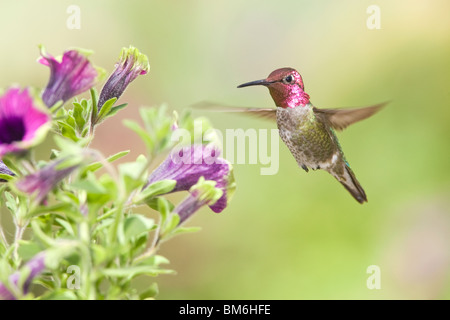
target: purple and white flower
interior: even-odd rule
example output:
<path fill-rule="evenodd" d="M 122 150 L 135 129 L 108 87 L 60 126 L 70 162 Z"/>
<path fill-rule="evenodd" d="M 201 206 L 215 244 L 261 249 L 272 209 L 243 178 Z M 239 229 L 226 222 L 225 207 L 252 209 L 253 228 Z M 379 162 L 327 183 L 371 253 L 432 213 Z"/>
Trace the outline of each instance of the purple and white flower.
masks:
<path fill-rule="evenodd" d="M 41 56 L 37 61 L 44 65 L 50 67 L 50 78 L 48 83 L 42 94 L 42 99 L 49 109 L 59 101 L 65 102 L 77 95 L 90 89 L 95 84 L 98 74 L 97 70 L 90 62 L 85 55 L 77 50 L 71 50 L 65 51 L 61 59 L 57 59 L 50 55 L 44 52 L 43 48 L 41 48 Z"/>
<path fill-rule="evenodd" d="M 57 167 L 63 160 L 59 160 L 51 163 L 47 165 L 43 168 L 36 172 L 26 176 L 17 181 L 16 186 L 20 191 L 27 193 L 31 195 L 36 194 L 36 198 L 35 199 L 38 203 L 42 203 L 46 198 L 50 191 L 61 181 L 65 178 L 77 168 L 77 166 L 73 166 L 66 168 L 58 170 Z"/>
<path fill-rule="evenodd" d="M 114 70 L 106 82 L 101 91 L 98 102 L 98 112 L 105 102 L 113 98 L 119 99 L 129 84 L 140 75 L 148 74 L 150 68 L 147 56 L 139 52 L 139 50 L 131 46 L 128 48 L 123 48 L 120 54 L 119 60 L 116 64 Z"/>
<path fill-rule="evenodd" d="M 31 269 L 22 287 L 17 289 L 25 294 L 27 293 L 30 285 L 33 279 L 41 273 L 45 268 L 45 259 L 46 255 L 45 252 L 40 252 L 27 262 L 24 267 Z M 9 290 L 7 286 L 0 282 L 0 300 L 14 300 L 18 298 Z M 19 280 L 21 272 L 17 271 L 9 277 L 9 286 L 17 287 Z"/>
<path fill-rule="evenodd" d="M 3 163 L 4 162 L 0 160 L 0 173 L 3 174 L 11 176 L 14 176 L 14 173 Z M 6 182 L 6 180 L 4 179 L 0 179 L 0 182 Z"/>
<path fill-rule="evenodd" d="M 185 221 L 197 211 L 205 205 L 209 205 L 211 207 L 221 198 L 224 192 L 222 189 L 216 188 L 216 181 L 205 181 L 202 175 L 199 179 L 197 183 L 189 189 L 190 195 L 173 210 L 179 215 L 180 219 L 179 224 L 181 224 Z"/>
<path fill-rule="evenodd" d="M 37 107 L 30 94 L 28 89 L 21 90 L 18 88 L 10 88 L 0 99 L 0 158 L 9 153 L 19 153 L 40 142 L 49 128 L 50 124 L 50 116 L 45 112 Z"/>
<path fill-rule="evenodd" d="M 219 213 L 227 206 L 228 201 L 235 189 L 235 185 L 232 166 L 227 160 L 220 157 L 220 150 L 216 147 L 209 145 L 194 145 L 179 149 L 175 149 L 152 173 L 149 177 L 147 185 L 163 180 L 175 180 L 176 184 L 174 189 L 170 192 L 185 191 L 189 191 L 199 180 L 201 176 L 206 180 L 211 180 L 216 182 L 215 188 L 222 190 L 222 195 L 217 201 L 209 206 L 214 212 Z"/>

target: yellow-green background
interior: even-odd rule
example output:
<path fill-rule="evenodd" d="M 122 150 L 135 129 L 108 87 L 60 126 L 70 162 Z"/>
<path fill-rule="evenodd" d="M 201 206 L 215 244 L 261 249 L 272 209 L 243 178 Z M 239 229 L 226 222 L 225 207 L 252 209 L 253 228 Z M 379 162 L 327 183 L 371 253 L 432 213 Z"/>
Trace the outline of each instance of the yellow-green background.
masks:
<path fill-rule="evenodd" d="M 106 155 L 131 148 L 130 161 L 146 150 L 133 132 L 122 126 L 122 118 L 138 119 L 138 107 L 165 104 L 179 111 L 198 101 L 207 100 L 238 106 L 270 107 L 274 104 L 265 88 L 235 89 L 239 83 L 263 78 L 276 68 L 290 66 L 300 71 L 312 101 L 318 107 L 360 106 L 391 100 L 390 104 L 379 114 L 340 133 L 339 138 L 352 167 L 368 194 L 369 204 L 359 205 L 333 178 L 323 171 L 305 173 L 297 165 L 285 146 L 280 141 L 280 169 L 277 175 L 261 176 L 259 165 L 235 165 L 237 191 L 229 207 L 218 216 L 205 207 L 187 225 L 203 227 L 201 232 L 175 238 L 162 247 L 160 253 L 169 258 L 177 274 L 158 277 L 161 299 L 433 299 L 450 299 L 450 125 L 450 3 L 446 1 L 375 0 L 305 1 L 218 0 L 214 1 L 21 1 L 0 3 L 0 88 L 14 83 L 44 88 L 48 80 L 49 70 L 36 62 L 39 42 L 56 56 L 69 47 L 81 47 L 94 50 L 92 61 L 110 72 L 122 47 L 132 44 L 148 55 L 152 67 L 149 75 L 137 79 L 121 98 L 129 107 L 98 129 L 94 146 Z M 217 128 L 275 128 L 274 123 L 233 115 L 207 114 Z M 381 8 L 381 30 L 368 30 L 366 8 L 374 3 Z M 381 290 L 369 290 L 366 286 L 368 265 L 378 265 L 381 270 Z M 81 30 L 69 30 L 66 25 L 68 5 L 78 5 L 81 10 Z"/>

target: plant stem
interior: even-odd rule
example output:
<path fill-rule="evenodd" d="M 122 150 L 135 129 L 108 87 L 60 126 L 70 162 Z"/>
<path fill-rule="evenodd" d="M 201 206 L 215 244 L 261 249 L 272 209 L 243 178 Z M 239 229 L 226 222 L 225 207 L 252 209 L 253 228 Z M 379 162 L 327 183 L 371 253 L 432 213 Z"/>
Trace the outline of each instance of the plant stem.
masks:
<path fill-rule="evenodd" d="M 159 244 L 161 239 L 160 234 L 162 218 L 159 219 L 157 230 L 156 228 L 154 236 L 152 242 L 148 249 L 143 253 L 134 259 L 133 263 L 135 263 L 145 259 L 152 256 L 152 255 L 156 253 Z"/>
<path fill-rule="evenodd" d="M 2 226 L 0 224 L 0 235 L 1 239 L 4 244 L 4 245 L 6 249 L 9 245 L 8 244 L 8 242 L 5 236 Z"/>
<path fill-rule="evenodd" d="M 123 213 L 123 209 L 124 205 L 122 200 L 118 202 L 117 211 L 114 217 L 114 219 L 112 227 L 110 230 L 109 240 L 111 245 L 115 243 L 117 238 L 117 234 L 118 232 L 119 226 Z"/>
<path fill-rule="evenodd" d="M 17 222 L 16 224 L 16 228 L 14 240 L 14 249 L 13 254 L 14 260 L 18 261 L 19 258 L 18 255 L 19 242 L 22 238 L 26 225 L 27 227 L 28 221 L 23 225 L 25 226 L 20 226 Z"/>

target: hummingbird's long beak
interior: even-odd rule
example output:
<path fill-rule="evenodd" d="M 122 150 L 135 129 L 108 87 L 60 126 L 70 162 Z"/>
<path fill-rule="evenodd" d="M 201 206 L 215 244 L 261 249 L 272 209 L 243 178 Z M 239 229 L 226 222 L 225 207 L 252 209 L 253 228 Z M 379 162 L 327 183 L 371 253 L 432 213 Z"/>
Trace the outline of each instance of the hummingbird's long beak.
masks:
<path fill-rule="evenodd" d="M 268 81 L 265 79 L 261 79 L 263 80 L 258 80 L 245 83 L 238 86 L 237 88 L 248 87 L 246 86 L 262 85 L 267 86 L 274 82 Z"/>

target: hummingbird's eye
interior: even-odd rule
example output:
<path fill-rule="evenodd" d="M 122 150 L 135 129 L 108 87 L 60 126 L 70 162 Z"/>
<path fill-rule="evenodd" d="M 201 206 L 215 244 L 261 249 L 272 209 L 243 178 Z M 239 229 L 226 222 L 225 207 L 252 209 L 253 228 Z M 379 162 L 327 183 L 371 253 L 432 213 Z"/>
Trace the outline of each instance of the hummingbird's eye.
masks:
<path fill-rule="evenodd" d="M 286 84 L 292 84 L 294 81 L 294 77 L 291 75 L 289 75 L 287 76 L 283 79 L 283 82 Z"/>

